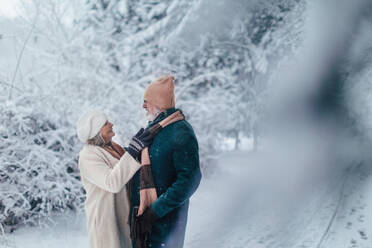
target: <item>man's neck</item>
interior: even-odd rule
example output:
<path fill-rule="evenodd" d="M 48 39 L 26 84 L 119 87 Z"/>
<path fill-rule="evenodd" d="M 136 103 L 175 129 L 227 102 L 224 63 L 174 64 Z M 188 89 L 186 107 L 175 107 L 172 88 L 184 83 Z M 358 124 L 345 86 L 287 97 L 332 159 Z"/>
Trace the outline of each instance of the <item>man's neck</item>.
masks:
<path fill-rule="evenodd" d="M 154 122 L 156 122 L 160 121 L 176 111 L 176 109 L 174 108 L 169 108 L 171 109 L 167 109 L 160 112 L 154 120 Z"/>

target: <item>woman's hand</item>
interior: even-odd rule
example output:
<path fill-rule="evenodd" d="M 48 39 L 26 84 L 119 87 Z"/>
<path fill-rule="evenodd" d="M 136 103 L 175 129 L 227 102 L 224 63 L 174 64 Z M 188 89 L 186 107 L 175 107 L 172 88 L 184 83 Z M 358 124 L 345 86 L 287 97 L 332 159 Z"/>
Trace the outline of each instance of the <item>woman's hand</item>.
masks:
<path fill-rule="evenodd" d="M 160 123 L 158 123 L 154 125 L 147 129 L 150 134 L 154 137 L 163 129 L 163 126 L 160 125 Z"/>
<path fill-rule="evenodd" d="M 180 111 L 176 111 L 176 112 L 172 114 L 165 119 L 154 125 L 149 128 L 143 129 L 142 127 L 132 139 L 127 150 L 130 155 L 138 161 L 141 161 L 141 152 L 144 148 L 149 146 L 158 133 L 166 126 L 179 120 L 185 119 L 184 118 L 184 114 Z"/>
<path fill-rule="evenodd" d="M 133 136 L 127 149 L 128 153 L 134 158 L 138 161 L 140 161 L 141 152 L 144 148 L 149 146 L 152 143 L 153 139 L 156 135 L 151 132 L 147 129 L 146 130 L 142 128 L 137 132 L 138 133 L 134 136 Z"/>

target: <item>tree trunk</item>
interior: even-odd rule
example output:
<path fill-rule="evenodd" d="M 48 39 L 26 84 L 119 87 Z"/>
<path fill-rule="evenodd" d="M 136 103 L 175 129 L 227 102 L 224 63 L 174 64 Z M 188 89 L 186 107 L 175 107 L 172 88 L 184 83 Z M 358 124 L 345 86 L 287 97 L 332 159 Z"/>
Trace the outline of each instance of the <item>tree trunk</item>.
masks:
<path fill-rule="evenodd" d="M 255 153 L 258 149 L 258 133 L 257 128 L 253 128 L 253 151 L 255 151 Z"/>
<path fill-rule="evenodd" d="M 234 150 L 239 150 L 240 143 L 241 143 L 239 136 L 239 131 L 237 131 L 233 134 L 235 134 L 235 146 Z"/>

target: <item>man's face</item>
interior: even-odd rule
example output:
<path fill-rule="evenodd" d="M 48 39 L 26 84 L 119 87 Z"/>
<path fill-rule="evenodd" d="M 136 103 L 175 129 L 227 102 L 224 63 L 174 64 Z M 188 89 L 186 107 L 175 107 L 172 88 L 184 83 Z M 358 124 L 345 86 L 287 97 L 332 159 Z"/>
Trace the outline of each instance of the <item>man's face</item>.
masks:
<path fill-rule="evenodd" d="M 153 121 L 161 111 L 162 110 L 160 110 L 155 106 L 149 102 L 148 102 L 145 100 L 144 99 L 143 106 L 143 107 L 146 111 L 146 116 L 149 121 Z"/>

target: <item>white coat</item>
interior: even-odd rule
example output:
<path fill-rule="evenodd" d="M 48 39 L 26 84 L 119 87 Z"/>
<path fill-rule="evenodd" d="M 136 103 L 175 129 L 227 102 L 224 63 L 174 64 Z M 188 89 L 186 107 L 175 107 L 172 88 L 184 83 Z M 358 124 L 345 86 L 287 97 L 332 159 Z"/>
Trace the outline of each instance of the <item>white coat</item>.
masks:
<path fill-rule="evenodd" d="M 79 160 L 78 165 L 80 172 L 81 178 L 86 194 L 85 208 L 87 219 L 87 224 L 90 246 L 92 248 L 131 248 L 130 231 L 128 222 L 129 208 L 129 202 L 127 192 L 125 185 L 139 169 L 142 166 L 126 152 L 119 160 L 111 155 L 111 154 L 99 146 L 85 145 L 79 154 Z"/>

